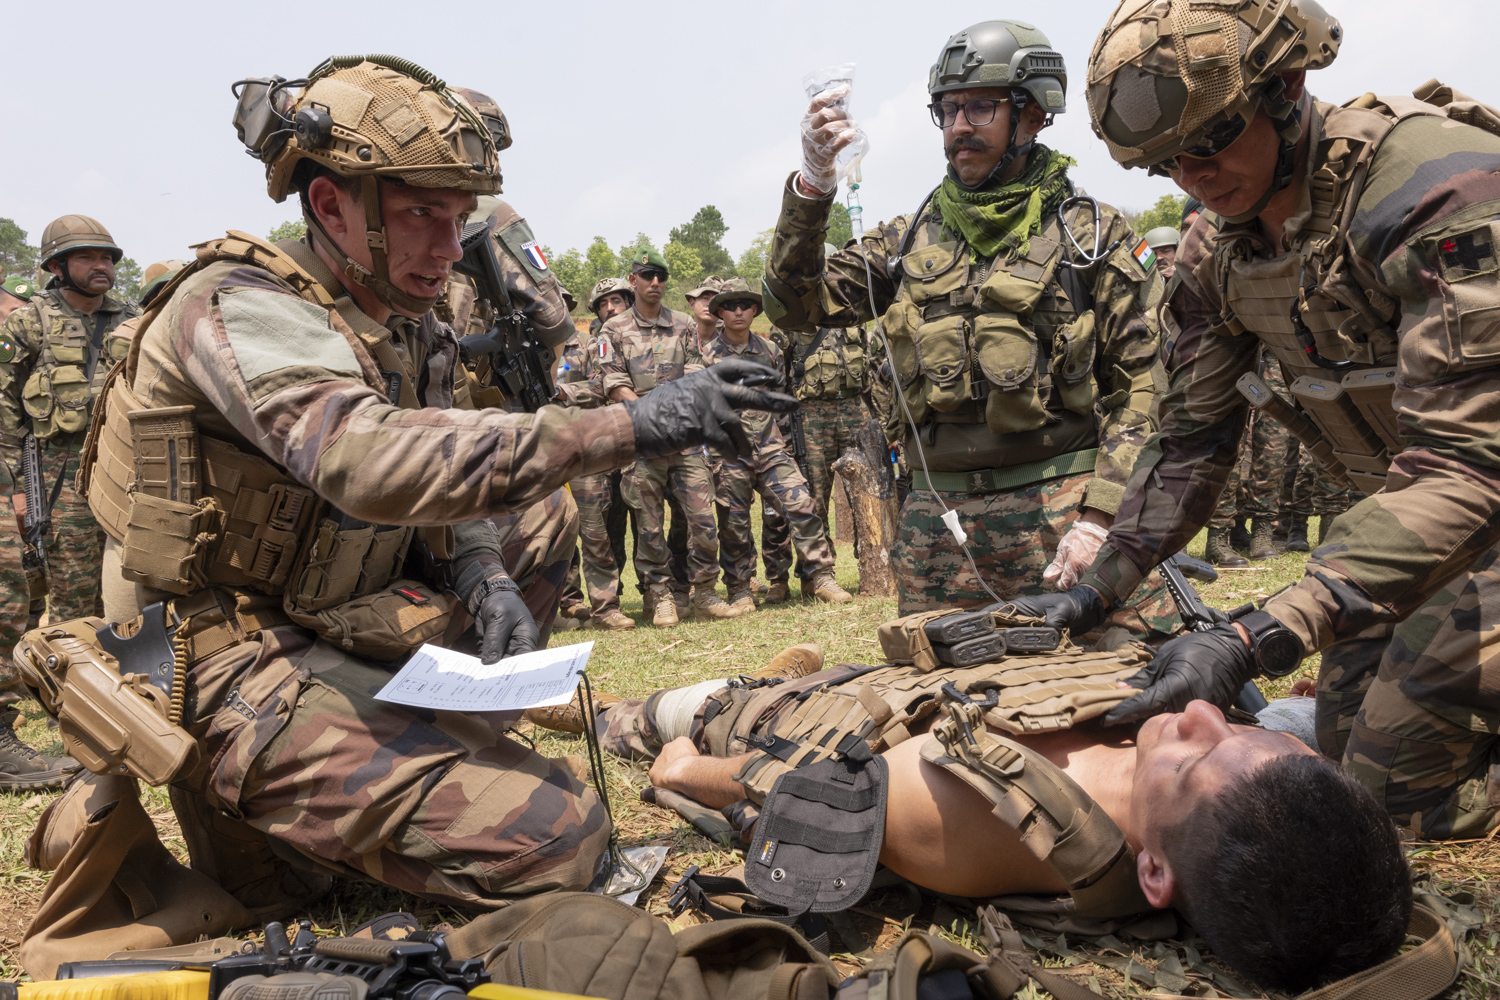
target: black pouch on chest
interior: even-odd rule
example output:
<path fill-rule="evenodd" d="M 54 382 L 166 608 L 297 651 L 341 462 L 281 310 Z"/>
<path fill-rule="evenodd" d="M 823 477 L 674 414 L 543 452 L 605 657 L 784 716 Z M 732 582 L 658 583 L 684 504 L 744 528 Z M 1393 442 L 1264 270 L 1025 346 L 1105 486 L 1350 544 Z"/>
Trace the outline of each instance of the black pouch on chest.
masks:
<path fill-rule="evenodd" d="M 764 804 L 754 840 L 747 856 L 745 882 L 759 898 L 785 906 L 789 912 L 835 912 L 853 906 L 870 888 L 879 859 L 887 801 L 888 770 L 884 758 L 872 755 L 863 760 L 827 759 L 788 772 L 778 778 Z"/>

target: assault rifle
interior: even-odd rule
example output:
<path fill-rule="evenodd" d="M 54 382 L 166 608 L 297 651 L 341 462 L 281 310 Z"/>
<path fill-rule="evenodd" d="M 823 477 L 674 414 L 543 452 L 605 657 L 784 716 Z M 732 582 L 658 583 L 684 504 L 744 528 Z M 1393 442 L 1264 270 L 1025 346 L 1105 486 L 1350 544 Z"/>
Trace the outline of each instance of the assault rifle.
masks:
<path fill-rule="evenodd" d="M 34 434 L 28 431 L 22 441 L 22 476 L 26 510 L 22 524 L 24 537 L 29 549 L 22 561 L 35 560 L 45 568 L 45 537 L 51 529 L 50 516 L 50 505 L 46 503 L 43 492 L 44 483 L 41 471 L 41 446 Z"/>
<path fill-rule="evenodd" d="M 808 472 L 804 417 L 799 409 L 792 412 L 789 416 L 791 454 L 798 468 L 802 473 L 804 478 L 811 484 L 811 479 Z"/>
<path fill-rule="evenodd" d="M 491 219 L 464 226 L 461 236 L 464 257 L 454 265 L 456 270 L 474 280 L 478 297 L 489 303 L 495 315 L 495 323 L 488 332 L 460 338 L 459 345 L 463 361 L 487 355 L 499 389 L 532 413 L 554 401 L 556 390 L 552 378 L 553 352 L 538 339 L 530 320 L 514 307 L 501 272 L 491 232 Z"/>
<path fill-rule="evenodd" d="M 1190 631 L 1207 631 L 1217 625 L 1234 621 L 1255 610 L 1254 603 L 1248 603 L 1225 612 L 1207 605 L 1187 578 L 1189 574 L 1203 582 L 1214 582 L 1219 574 L 1209 565 L 1179 552 L 1157 567 L 1185 625 Z M 1247 681 L 1235 703 L 1236 707 L 1253 715 L 1267 707 L 1268 703 L 1254 681 Z"/>

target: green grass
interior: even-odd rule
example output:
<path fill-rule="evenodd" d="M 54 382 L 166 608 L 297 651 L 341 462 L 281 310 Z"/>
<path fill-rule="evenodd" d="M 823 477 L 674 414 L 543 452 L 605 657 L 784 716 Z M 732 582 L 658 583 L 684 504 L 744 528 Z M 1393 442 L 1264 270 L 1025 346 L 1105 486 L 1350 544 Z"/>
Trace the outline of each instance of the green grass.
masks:
<path fill-rule="evenodd" d="M 689 621 L 667 630 L 644 625 L 626 633 L 556 632 L 552 645 L 595 641 L 590 673 L 596 688 L 637 698 L 659 688 L 754 671 L 787 645 L 814 640 L 824 647 L 827 662 L 869 662 L 877 656 L 876 626 L 895 616 L 895 599 L 863 597 L 839 607 L 794 598 L 734 621 Z M 1208 979 L 1190 964 L 1198 953 L 1187 940 L 1158 945 L 1109 939 L 1092 941 L 1027 932 L 1028 941 L 1047 965 L 1081 973 L 1080 981 L 1119 998 L 1138 996 L 1171 985 L 1177 968 L 1204 986 Z M 671 918 L 665 908 L 666 892 L 690 863 L 716 873 L 738 864 L 739 857 L 700 836 L 674 814 L 639 802 L 639 792 L 647 783 L 645 766 L 609 759 L 606 780 L 623 844 L 667 843 L 674 849 L 642 905 L 684 927 L 697 919 L 690 912 Z M 1473 892 L 1488 921 L 1470 943 L 1477 964 L 1449 994 L 1467 1000 L 1490 1000 L 1500 989 L 1500 916 L 1496 898 L 1500 875 L 1500 852 L 1488 844 L 1414 845 L 1412 864 L 1446 892 Z M 18 976 L 14 951 L 48 876 L 28 869 L 21 857 L 24 843 L 51 794 L 0 794 L 0 979 Z M 838 956 L 841 967 L 852 971 L 870 954 L 893 943 L 907 926 L 930 927 L 972 947 L 983 939 L 967 916 L 942 903 L 904 913 L 896 895 L 877 897 L 850 914 L 843 928 L 860 940 Z M 427 923 L 463 923 L 464 915 L 384 888 L 343 881 L 308 914 L 323 933 L 340 933 L 380 913 L 405 908 Z M 1226 608 L 1267 596 L 1302 577 L 1303 556 L 1289 554 L 1242 572 L 1224 572 L 1218 582 L 1199 587 L 1207 603 Z M 156 817 L 167 847 L 185 859 L 182 842 L 163 790 L 144 789 L 146 811 Z M 41 750 L 59 754 L 61 747 L 37 705 L 26 702 L 22 735 Z M 538 751 L 550 756 L 584 753 L 582 739 L 531 730 Z M 857 588 L 857 568 L 850 545 L 838 545 L 838 582 L 853 593 Z M 644 618 L 632 570 L 627 569 L 622 583 L 623 611 L 640 621 Z M 1282 694 L 1296 678 L 1316 676 L 1316 658 L 1291 677 L 1264 685 L 1268 698 Z M 1236 992 L 1218 968 L 1214 982 L 1221 995 Z M 1188 548 L 1191 554 L 1202 556 L 1202 535 Z M 1299 862 L 1288 858 L 1289 874 Z"/>

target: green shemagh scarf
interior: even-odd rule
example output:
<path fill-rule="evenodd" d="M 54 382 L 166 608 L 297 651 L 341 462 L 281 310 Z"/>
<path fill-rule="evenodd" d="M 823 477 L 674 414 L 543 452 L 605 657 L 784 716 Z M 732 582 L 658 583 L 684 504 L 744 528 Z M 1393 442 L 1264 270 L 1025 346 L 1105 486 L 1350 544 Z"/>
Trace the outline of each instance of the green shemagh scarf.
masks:
<path fill-rule="evenodd" d="M 1011 183 L 990 186 L 978 191 L 964 190 L 948 175 L 933 196 L 932 203 L 945 225 L 963 236 L 970 248 L 973 261 L 1003 254 L 1012 259 L 1028 252 L 1030 239 L 1041 230 L 1043 213 L 1054 208 L 1066 197 L 1066 171 L 1077 161 L 1037 143 L 1023 172 Z"/>

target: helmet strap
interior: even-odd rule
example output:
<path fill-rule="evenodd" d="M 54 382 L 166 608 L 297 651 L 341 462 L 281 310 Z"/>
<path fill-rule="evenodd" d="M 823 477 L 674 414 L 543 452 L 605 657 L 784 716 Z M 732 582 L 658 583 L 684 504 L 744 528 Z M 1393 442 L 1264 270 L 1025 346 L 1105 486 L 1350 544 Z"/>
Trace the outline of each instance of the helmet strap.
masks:
<path fill-rule="evenodd" d="M 1282 140 L 1272 181 L 1253 208 L 1239 215 L 1225 218 L 1230 224 L 1239 225 L 1256 218 L 1276 195 L 1290 186 L 1295 177 L 1297 148 L 1302 135 L 1301 122 L 1302 112 L 1300 106 L 1286 98 L 1284 84 L 1280 76 L 1274 76 L 1261 92 L 1261 101 Z"/>
<path fill-rule="evenodd" d="M 333 240 L 304 199 L 304 211 L 310 234 L 334 259 L 343 261 L 343 273 L 351 281 L 371 291 L 382 303 L 395 309 L 420 315 L 431 309 L 441 296 L 419 298 L 405 293 L 392 284 L 389 277 L 386 234 L 383 221 L 378 180 L 372 175 L 362 180 L 362 191 L 366 220 L 366 240 L 371 252 L 372 267 L 368 268 L 353 258 Z"/>

